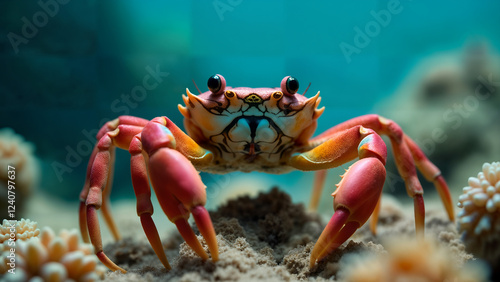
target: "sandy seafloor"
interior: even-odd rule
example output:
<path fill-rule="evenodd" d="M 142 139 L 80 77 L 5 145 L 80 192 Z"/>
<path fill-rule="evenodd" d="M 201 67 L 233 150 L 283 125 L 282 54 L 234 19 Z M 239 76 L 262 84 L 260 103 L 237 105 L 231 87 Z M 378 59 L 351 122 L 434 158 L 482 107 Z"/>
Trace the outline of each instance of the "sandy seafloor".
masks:
<path fill-rule="evenodd" d="M 384 194 L 376 236 L 370 232 L 368 222 L 340 247 L 310 270 L 309 261 L 310 253 L 325 224 L 333 212 L 321 218 L 318 214 L 307 212 L 303 205 L 292 203 L 290 196 L 276 188 L 255 197 L 246 196 L 231 200 L 210 213 L 216 230 L 219 247 L 219 260 L 215 263 L 210 260 L 203 261 L 184 243 L 174 226 L 157 206 L 153 216 L 161 237 L 172 270 L 166 271 L 149 245 L 135 211 L 135 201 L 130 200 L 114 202 L 112 206 L 114 216 L 123 237 L 120 241 L 114 242 L 102 219 L 101 226 L 105 253 L 116 263 L 127 270 L 126 274 L 108 271 L 105 277 L 106 281 L 292 281 L 298 280 L 329 281 L 345 281 L 350 275 L 349 271 L 358 271 L 354 268 L 350 267 L 354 257 L 364 258 L 370 254 L 377 255 L 387 253 L 385 246 L 393 241 L 408 237 L 409 242 L 415 238 L 412 201 L 401 203 L 391 196 Z M 448 220 L 439 199 L 426 199 L 426 238 L 434 239 L 447 250 L 446 256 L 456 269 L 462 269 L 463 265 L 475 260 L 473 256 L 467 253 L 454 224 Z M 28 217 L 38 222 L 39 229 L 49 225 L 56 231 L 65 228 L 76 228 L 78 224 L 77 207 L 56 201 L 36 194 L 30 201 L 28 213 Z M 456 279 L 451 281 L 484 281 L 484 277 L 473 280 L 464 280 Z M 208 249 L 200 235 L 198 237 L 208 253 Z M 412 279 L 404 281 L 429 281 Z"/>

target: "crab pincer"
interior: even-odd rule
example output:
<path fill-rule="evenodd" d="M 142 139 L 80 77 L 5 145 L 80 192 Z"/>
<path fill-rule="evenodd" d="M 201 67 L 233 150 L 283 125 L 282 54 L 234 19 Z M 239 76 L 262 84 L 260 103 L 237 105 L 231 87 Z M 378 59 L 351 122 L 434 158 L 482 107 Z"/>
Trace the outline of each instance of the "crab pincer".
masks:
<path fill-rule="evenodd" d="M 358 126 L 331 140 L 322 147 L 318 147 L 317 150 L 301 156 L 305 160 L 310 163 L 320 163 L 331 158 L 330 154 L 337 155 L 337 151 L 342 151 L 344 155 L 350 155 L 357 152 L 359 160 L 352 165 L 342 177 L 337 189 L 332 195 L 334 199 L 333 205 L 335 210 L 334 214 L 318 239 L 312 251 L 310 259 L 310 269 L 314 266 L 317 260 L 321 260 L 342 244 L 360 227 L 367 221 L 374 211 L 379 201 L 386 175 L 385 164 L 387 154 L 385 145 L 381 137 L 372 130 Z M 344 138 L 360 140 L 357 147 L 350 146 L 343 148 Z"/>
<path fill-rule="evenodd" d="M 181 235 L 189 246 L 204 260 L 209 257 L 204 250 L 190 226 L 187 220 L 192 213 L 196 224 L 201 234 L 205 239 L 211 254 L 214 261 L 218 261 L 218 247 L 215 232 L 208 212 L 204 206 L 206 202 L 206 187 L 203 183 L 199 174 L 189 160 L 183 155 L 175 150 L 175 140 L 167 127 L 154 120 L 146 125 L 142 133 L 142 145 L 149 158 L 149 169 L 150 179 L 162 209 L 171 222 L 175 224 Z"/>
<path fill-rule="evenodd" d="M 368 220 L 375 208 L 380 197 L 386 174 L 384 166 L 379 159 L 371 157 L 362 159 L 358 161 L 350 167 L 339 184 L 337 189 L 334 193 L 334 206 L 335 212 L 314 246 L 310 259 L 310 269 L 314 266 L 315 262 L 322 259 L 343 243 L 360 227 Z"/>

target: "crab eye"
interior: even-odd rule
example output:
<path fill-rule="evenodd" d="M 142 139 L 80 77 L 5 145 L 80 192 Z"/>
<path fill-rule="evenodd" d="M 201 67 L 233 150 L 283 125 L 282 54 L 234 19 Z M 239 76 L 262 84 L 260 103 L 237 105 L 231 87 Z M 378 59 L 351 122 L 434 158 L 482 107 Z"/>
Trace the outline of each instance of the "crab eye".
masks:
<path fill-rule="evenodd" d="M 291 76 L 284 77 L 281 83 L 281 89 L 284 94 L 290 96 L 294 95 L 298 91 L 299 87 L 299 83 L 297 79 Z"/>
<path fill-rule="evenodd" d="M 226 84 L 224 77 L 218 74 L 215 74 L 208 79 L 207 85 L 210 91 L 215 94 L 222 94 L 223 90 L 224 91 Z"/>

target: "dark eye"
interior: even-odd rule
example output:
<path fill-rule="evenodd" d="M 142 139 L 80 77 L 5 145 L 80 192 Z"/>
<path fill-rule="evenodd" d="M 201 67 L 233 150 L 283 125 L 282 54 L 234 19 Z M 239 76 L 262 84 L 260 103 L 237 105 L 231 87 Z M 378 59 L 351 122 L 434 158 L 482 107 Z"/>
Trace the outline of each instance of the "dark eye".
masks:
<path fill-rule="evenodd" d="M 281 83 L 281 89 L 284 94 L 289 96 L 293 95 L 298 92 L 299 87 L 299 83 L 297 79 L 293 77 L 289 76 L 288 76 L 284 78 Z"/>
<path fill-rule="evenodd" d="M 298 91 L 299 87 L 299 83 L 297 79 L 293 77 L 289 77 L 287 81 L 286 85 L 288 92 L 294 94 Z"/>
<path fill-rule="evenodd" d="M 210 91 L 214 93 L 216 93 L 220 90 L 221 86 L 221 80 L 219 76 L 217 75 L 212 75 L 208 80 L 207 85 Z"/>
<path fill-rule="evenodd" d="M 218 74 L 215 74 L 208 79 L 207 85 L 210 91 L 215 94 L 222 94 L 226 86 L 226 84 L 225 80 L 223 76 Z"/>

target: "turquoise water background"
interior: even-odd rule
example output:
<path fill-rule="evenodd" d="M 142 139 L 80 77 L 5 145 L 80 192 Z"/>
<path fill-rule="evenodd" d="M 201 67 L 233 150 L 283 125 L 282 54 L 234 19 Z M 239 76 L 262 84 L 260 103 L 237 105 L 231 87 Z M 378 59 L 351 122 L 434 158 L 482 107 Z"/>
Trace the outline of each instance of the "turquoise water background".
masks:
<path fill-rule="evenodd" d="M 204 92 L 207 78 L 214 73 L 223 74 L 230 86 L 277 87 L 285 75 L 295 76 L 301 83 L 301 91 L 311 82 L 308 96 L 320 91 L 326 111 L 319 121 L 318 132 L 350 118 L 373 112 L 374 105 L 395 91 L 413 67 L 425 58 L 439 52 L 461 49 L 472 40 L 486 40 L 495 51 L 500 47 L 500 2 L 496 1 L 261 1 L 240 0 L 200 1 L 39 1 L 4 1 L 0 2 L 0 63 L 2 74 L 0 78 L 0 127 L 10 127 L 35 144 L 42 169 L 42 178 L 39 190 L 69 200 L 76 200 L 84 181 L 90 135 L 95 134 L 100 125 L 124 113 L 150 119 L 164 114 L 181 126 L 182 117 L 176 108 L 187 86 L 194 92 L 193 79 Z M 264 178 L 262 190 L 278 185 L 293 195 L 294 200 L 308 202 L 312 174 L 293 173 L 280 176 L 251 175 Z M 122 151 L 118 156 L 113 197 L 133 197 L 127 153 Z M 156 87 L 135 100 L 132 95 L 148 73 L 148 68 L 162 72 Z M 228 179 L 203 175 L 209 190 L 216 184 L 223 189 L 234 189 Z"/>

